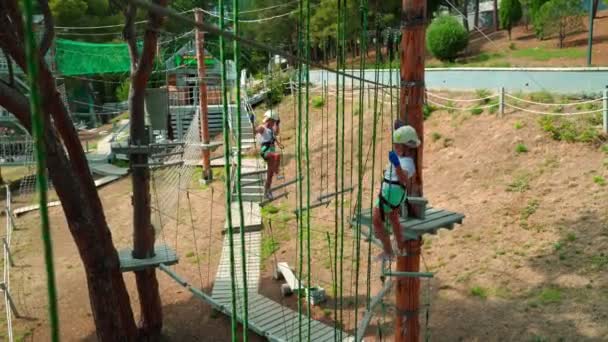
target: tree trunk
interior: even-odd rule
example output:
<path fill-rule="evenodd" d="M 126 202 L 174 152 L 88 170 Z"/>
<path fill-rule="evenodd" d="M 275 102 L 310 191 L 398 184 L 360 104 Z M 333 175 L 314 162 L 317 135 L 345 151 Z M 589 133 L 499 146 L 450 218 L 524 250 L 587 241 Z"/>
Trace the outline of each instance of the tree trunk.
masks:
<path fill-rule="evenodd" d="M 130 144 L 135 145 L 149 145 L 149 137 L 145 125 L 145 109 L 144 104 L 146 88 L 153 66 L 158 44 L 158 29 L 162 23 L 162 17 L 154 13 L 149 13 L 149 23 L 144 35 L 143 47 L 140 55 L 136 46 L 134 28 L 135 11 L 133 5 L 128 5 L 125 14 L 125 35 L 131 58 L 131 84 L 129 97 L 130 117 Z M 151 223 L 150 188 L 150 173 L 147 153 L 130 154 L 130 163 L 132 171 L 133 207 L 133 222 L 134 226 L 133 243 L 133 257 L 141 259 L 154 257 L 155 229 Z M 138 294 L 140 299 L 141 317 L 139 327 L 140 338 L 147 341 L 159 341 L 162 328 L 162 308 L 155 269 L 151 268 L 135 272 Z M 156 0 L 157 5 L 165 7 L 168 0 Z"/>
<path fill-rule="evenodd" d="M 463 25 L 467 31 L 468 32 L 470 31 L 469 28 L 468 12 L 468 8 L 469 0 L 463 0 L 463 10 L 462 8 L 463 14 Z"/>
<path fill-rule="evenodd" d="M 593 0 L 593 10 L 592 17 L 595 19 L 597 17 L 597 13 L 599 2 L 599 0 Z"/>
<path fill-rule="evenodd" d="M 495 32 L 499 30 L 499 26 L 498 9 L 498 0 L 493 0 L 493 18 Z"/>
<path fill-rule="evenodd" d="M 45 116 L 44 142 L 46 147 L 48 171 L 62 205 L 69 229 L 75 242 L 85 270 L 91 308 L 95 322 L 97 338 L 101 341 L 134 341 L 136 337 L 136 328 L 131 309 L 128 294 L 119 267 L 118 255 L 113 245 L 111 235 L 106 222 L 101 203 L 98 195 L 83 151 L 72 123 L 65 120 L 67 113 L 60 96 L 55 87 L 53 77 L 48 70 L 44 61 L 39 61 L 40 75 L 38 81 L 42 98 L 42 109 Z M 23 126 L 31 132 L 30 110 L 27 98 L 15 89 L 0 83 L 0 104 L 16 116 Z M 25 70 L 23 49 L 13 44 L 10 50 L 11 56 L 21 68 Z M 4 41 L 0 37 L 0 43 L 15 43 Z"/>
<path fill-rule="evenodd" d="M 480 4 L 480 0 L 475 0 L 475 8 L 474 25 L 475 27 L 479 27 L 479 20 Z"/>

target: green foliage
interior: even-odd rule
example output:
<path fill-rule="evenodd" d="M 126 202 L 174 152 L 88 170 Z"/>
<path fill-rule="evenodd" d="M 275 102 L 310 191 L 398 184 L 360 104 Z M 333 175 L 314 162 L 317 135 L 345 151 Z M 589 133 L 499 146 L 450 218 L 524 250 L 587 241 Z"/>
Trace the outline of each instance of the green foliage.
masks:
<path fill-rule="evenodd" d="M 537 298 L 537 299 L 540 304 L 545 304 L 560 303 L 562 300 L 562 293 L 560 289 L 554 288 L 544 288 L 546 289 L 542 289 Z"/>
<path fill-rule="evenodd" d="M 514 127 L 517 131 L 518 130 L 524 127 L 525 124 L 519 120 L 514 123 Z"/>
<path fill-rule="evenodd" d="M 442 137 L 442 135 L 440 133 L 436 132 L 432 132 L 431 134 L 431 138 L 433 142 L 435 142 L 441 139 Z"/>
<path fill-rule="evenodd" d="M 492 94 L 489 90 L 485 89 L 477 89 L 476 91 L 475 89 L 476 96 L 479 98 L 486 98 L 492 95 Z M 482 99 L 484 100 L 480 100 L 480 104 L 487 104 L 489 103 L 491 99 Z"/>
<path fill-rule="evenodd" d="M 424 120 L 428 119 L 435 110 L 437 110 L 437 108 L 430 104 L 424 104 L 423 109 L 423 114 Z"/>
<path fill-rule="evenodd" d="M 556 34 L 559 42 L 558 46 L 562 48 L 567 35 L 577 32 L 584 29 L 582 17 L 584 13 L 579 0 L 552 0 L 542 5 L 535 18 L 534 22 L 535 28 L 542 38 Z"/>
<path fill-rule="evenodd" d="M 476 108 L 472 108 L 470 111 L 472 115 L 479 115 L 483 113 L 483 109 L 482 108 L 474 107 Z"/>
<path fill-rule="evenodd" d="M 323 107 L 325 103 L 325 99 L 321 96 L 316 96 L 312 98 L 312 106 L 315 108 L 321 108 Z"/>
<path fill-rule="evenodd" d="M 267 86 L 269 90 L 266 100 L 268 106 L 273 106 L 281 102 L 284 97 L 286 91 L 288 86 L 289 78 L 288 73 L 281 72 L 273 73 L 267 82 Z"/>
<path fill-rule="evenodd" d="M 511 31 L 512 27 L 516 25 L 522 17 L 522 10 L 521 3 L 517 0 L 501 0 L 499 10 L 499 21 L 502 28 L 507 30 L 509 35 L 509 39 L 511 39 Z"/>
<path fill-rule="evenodd" d="M 530 181 L 530 175 L 526 173 L 522 173 L 524 174 L 517 175 L 511 183 L 507 185 L 507 189 L 505 189 L 509 192 L 524 192 L 530 189 L 529 183 Z"/>
<path fill-rule="evenodd" d="M 471 288 L 470 292 L 472 296 L 473 296 L 477 297 L 481 299 L 485 299 L 488 297 L 488 293 L 487 289 L 484 288 L 479 286 L 474 286 L 476 287 Z"/>
<path fill-rule="evenodd" d="M 128 99 L 130 87 L 130 81 L 127 77 L 116 89 L 115 94 L 118 101 L 125 101 Z"/>
<path fill-rule="evenodd" d="M 85 15 L 88 6 L 86 0 L 52 0 L 48 3 L 54 18 L 59 25 L 68 24 L 72 24 L 76 22 Z"/>
<path fill-rule="evenodd" d="M 460 51 L 464 50 L 468 44 L 468 33 L 461 23 L 456 18 L 449 16 L 440 16 L 434 20 L 429 26 L 427 30 L 426 43 L 427 47 L 434 57 L 440 60 L 453 62 Z"/>
<path fill-rule="evenodd" d="M 518 143 L 515 149 L 516 153 L 520 154 L 523 153 L 527 153 L 529 151 L 526 145 L 522 143 Z"/>
<path fill-rule="evenodd" d="M 529 94 L 530 101 L 531 100 L 537 102 L 546 103 L 550 103 L 554 102 L 554 98 L 552 94 L 550 92 L 544 91 L 540 91 L 538 92 L 533 92 Z"/>
<path fill-rule="evenodd" d="M 593 177 L 593 179 L 594 183 L 599 185 L 601 186 L 605 186 L 606 184 L 606 180 L 603 176 L 599 175 L 597 175 Z"/>
<path fill-rule="evenodd" d="M 517 49 L 517 48 L 516 44 L 512 42 L 512 43 L 509 44 L 509 49 L 513 51 Z"/>
<path fill-rule="evenodd" d="M 270 236 L 264 236 L 262 240 L 261 253 L 261 262 L 263 263 L 280 248 L 279 243 L 276 241 Z"/>
<path fill-rule="evenodd" d="M 588 122 L 580 120 L 576 120 L 569 118 L 561 118 L 553 116 L 542 116 L 538 121 L 542 130 L 550 134 L 553 139 L 558 141 L 594 143 L 600 142 L 602 138 L 596 127 Z"/>
<path fill-rule="evenodd" d="M 518 50 L 513 52 L 512 55 L 514 57 L 531 59 L 537 61 L 547 61 L 551 59 L 557 58 L 568 59 L 576 59 L 581 58 L 586 56 L 586 51 L 581 49 L 573 48 L 552 49 L 537 47 L 533 47 L 535 48 L 530 48 Z"/>
<path fill-rule="evenodd" d="M 532 215 L 536 212 L 539 207 L 540 203 L 538 200 L 534 199 L 533 200 L 529 200 L 527 206 L 522 210 L 521 215 L 520 214 L 522 220 L 526 220 Z"/>

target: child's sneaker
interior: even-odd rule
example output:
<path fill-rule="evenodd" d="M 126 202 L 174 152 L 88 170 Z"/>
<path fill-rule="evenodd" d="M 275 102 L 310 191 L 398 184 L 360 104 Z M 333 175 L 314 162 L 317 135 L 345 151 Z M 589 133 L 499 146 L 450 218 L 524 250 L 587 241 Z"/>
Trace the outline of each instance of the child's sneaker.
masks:
<path fill-rule="evenodd" d="M 272 194 L 272 192 L 268 191 L 266 193 L 265 191 L 264 197 L 268 200 L 273 200 L 274 198 Z"/>
<path fill-rule="evenodd" d="M 391 242 L 392 250 L 393 248 L 393 253 L 394 255 L 402 257 L 403 256 L 407 256 L 407 253 L 403 250 L 400 249 L 396 240 L 392 238 Z"/>

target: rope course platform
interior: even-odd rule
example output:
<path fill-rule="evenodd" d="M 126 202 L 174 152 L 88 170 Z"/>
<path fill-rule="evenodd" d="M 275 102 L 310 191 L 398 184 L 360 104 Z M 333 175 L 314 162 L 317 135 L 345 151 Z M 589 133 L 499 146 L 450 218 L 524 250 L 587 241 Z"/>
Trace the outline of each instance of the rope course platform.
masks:
<path fill-rule="evenodd" d="M 168 266 L 178 263 L 179 259 L 176 253 L 169 247 L 163 244 L 155 246 L 154 255 L 152 258 L 140 259 L 133 258 L 133 249 L 130 248 L 121 250 L 119 252 L 120 268 L 122 272 L 137 271 L 153 267 L 157 267 L 161 264 Z"/>
<path fill-rule="evenodd" d="M 441 209 L 426 207 L 424 218 L 412 218 L 414 217 L 401 218 L 400 222 L 404 230 L 404 236 L 409 239 L 417 239 L 426 234 L 436 234 L 439 229 L 444 228 L 449 230 L 453 229 L 455 224 L 461 224 L 465 216 L 462 214 Z M 373 243 L 379 246 L 382 246 L 381 242 L 374 237 L 372 226 L 372 220 L 371 209 L 366 209 L 361 211 L 361 215 L 353 217 L 351 221 L 353 227 L 358 223 L 368 229 L 361 229 L 362 234 Z"/>

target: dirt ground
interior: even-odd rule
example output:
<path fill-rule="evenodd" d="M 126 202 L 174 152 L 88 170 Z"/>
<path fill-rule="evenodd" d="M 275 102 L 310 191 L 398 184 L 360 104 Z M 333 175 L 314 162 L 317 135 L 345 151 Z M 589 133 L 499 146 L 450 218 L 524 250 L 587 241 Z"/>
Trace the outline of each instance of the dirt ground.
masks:
<path fill-rule="evenodd" d="M 476 116 L 466 112 L 449 113 L 438 109 L 425 123 L 425 148 L 424 169 L 425 195 L 432 206 L 465 213 L 464 225 L 425 238 L 422 268 L 437 273 L 430 282 L 422 281 L 422 303 L 430 305 L 428 331 L 423 314 L 420 320 L 433 341 L 599 341 L 608 339 L 608 213 L 604 204 L 608 199 L 608 188 L 595 180 L 608 177 L 607 156 L 597 145 L 554 141 L 539 128 L 537 117 L 508 111 L 503 119 L 487 113 Z M 210 187 L 202 187 L 193 181 L 189 187 L 189 201 L 184 191 L 178 208 L 168 215 L 158 241 L 176 248 L 181 261 L 174 269 L 184 278 L 210 292 L 220 253 L 224 211 L 223 183 L 217 181 Z M 17 306 L 26 318 L 14 320 L 16 335 L 24 341 L 48 341 L 45 279 L 36 212 L 19 218 L 13 237 L 13 251 L 17 266 L 12 269 L 12 286 Z M 51 208 L 51 217 L 63 340 L 95 340 L 83 269 L 60 208 Z M 358 119 L 363 119 L 363 208 L 369 207 L 389 150 L 391 114 L 389 101 L 378 112 L 378 133 L 374 173 L 372 169 L 373 153 L 369 153 L 373 128 L 371 104 L 365 103 L 362 118 L 357 109 L 351 109 L 351 96 L 348 92 L 345 114 L 344 150 L 337 155 L 343 157 L 344 187 L 358 184 Z M 209 305 L 198 300 L 164 274 L 158 272 L 165 319 L 165 336 L 172 341 L 227 341 L 230 337 L 230 318 L 212 313 Z M 262 256 L 264 260 L 260 292 L 292 308 L 297 308 L 296 297 L 280 298 L 279 283 L 271 279 L 272 263 L 285 260 L 298 269 L 300 254 L 296 220 L 293 211 L 297 197 L 295 186 L 290 188 L 290 195 L 266 209 Z M 367 296 L 368 244 L 361 242 L 359 258 L 349 221 L 357 200 L 356 191 L 344 195 L 344 249 L 342 258 L 343 327 L 351 332 L 355 325 L 355 303 L 361 318 Z M 311 215 L 311 283 L 326 288 L 329 302 L 313 309 L 313 317 L 331 324 L 334 314 L 333 278 L 334 270 L 331 254 L 335 245 L 335 206 L 315 208 Z M 311 108 L 310 141 L 311 202 L 335 186 L 335 101 L 331 97 L 322 108 Z M 99 190 L 117 249 L 127 248 L 131 243 L 130 180 L 124 179 Z M 285 166 L 282 172 L 288 181 L 296 176 L 294 148 L 296 143 L 293 101 L 288 97 L 280 107 Z M 367 332 L 369 340 L 392 340 L 393 293 L 386 296 L 384 309 L 377 312 Z M 371 263 L 369 285 L 372 296 L 381 288 L 379 263 Z M 125 277 L 135 312 L 138 308 L 133 276 L 128 272 Z M 528 153 L 516 153 L 516 144 L 526 144 Z M 448 96 L 475 97 L 470 94 L 443 94 Z M 304 254 L 303 269 L 305 276 L 307 259 Z M 263 339 L 250 333 L 253 341 Z M 279 244 L 273 255 L 273 241 Z"/>

